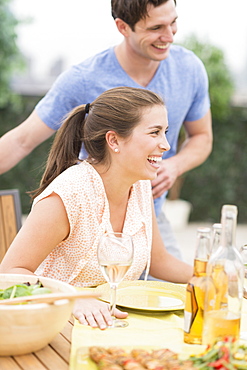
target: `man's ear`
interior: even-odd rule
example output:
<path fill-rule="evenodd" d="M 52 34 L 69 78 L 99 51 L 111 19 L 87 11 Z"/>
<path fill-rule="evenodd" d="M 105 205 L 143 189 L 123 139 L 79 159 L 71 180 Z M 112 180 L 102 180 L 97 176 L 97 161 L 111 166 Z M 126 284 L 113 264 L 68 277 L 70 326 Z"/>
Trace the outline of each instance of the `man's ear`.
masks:
<path fill-rule="evenodd" d="M 131 29 L 129 25 L 121 19 L 120 18 L 116 18 L 115 21 L 118 31 L 125 37 L 128 37 L 131 31 Z"/>

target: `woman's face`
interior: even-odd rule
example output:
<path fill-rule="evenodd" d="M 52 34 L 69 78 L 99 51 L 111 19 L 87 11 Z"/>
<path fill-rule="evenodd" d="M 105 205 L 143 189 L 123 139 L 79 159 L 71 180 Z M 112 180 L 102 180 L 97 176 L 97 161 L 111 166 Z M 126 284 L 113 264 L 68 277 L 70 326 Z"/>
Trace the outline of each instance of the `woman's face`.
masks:
<path fill-rule="evenodd" d="M 133 178 L 133 182 L 140 180 L 145 180 L 147 179 L 152 180 L 157 177 L 157 172 L 161 164 L 162 156 L 163 152 L 169 150 L 170 146 L 166 138 L 166 133 L 168 129 L 168 125 L 167 112 L 165 107 L 160 105 L 154 105 L 153 107 L 144 109 L 140 123 L 135 127 L 130 137 L 126 139 L 118 139 L 119 146 L 118 147 L 119 151 L 116 155 L 119 163 L 126 174 L 126 176 Z"/>

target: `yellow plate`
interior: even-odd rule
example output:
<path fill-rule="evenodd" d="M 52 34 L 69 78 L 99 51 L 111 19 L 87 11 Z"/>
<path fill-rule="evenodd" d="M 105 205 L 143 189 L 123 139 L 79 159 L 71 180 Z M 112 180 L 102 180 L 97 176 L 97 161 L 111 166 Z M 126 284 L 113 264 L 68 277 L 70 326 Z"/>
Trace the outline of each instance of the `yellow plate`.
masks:
<path fill-rule="evenodd" d="M 120 283 L 117 292 L 117 305 L 123 307 L 140 310 L 156 311 L 160 311 L 183 310 L 185 301 L 185 286 L 176 284 L 156 281 L 146 281 L 138 280 L 136 281 L 124 281 Z M 110 302 L 110 288 L 108 283 L 96 287 L 96 291 L 101 295 L 100 299 L 107 302 Z"/>

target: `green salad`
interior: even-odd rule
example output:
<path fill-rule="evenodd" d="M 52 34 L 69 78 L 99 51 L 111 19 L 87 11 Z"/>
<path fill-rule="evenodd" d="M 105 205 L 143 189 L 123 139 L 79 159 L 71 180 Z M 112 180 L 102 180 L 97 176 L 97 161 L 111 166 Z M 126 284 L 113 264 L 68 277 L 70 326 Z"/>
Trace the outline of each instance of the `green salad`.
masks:
<path fill-rule="evenodd" d="M 199 370 L 247 370 L 247 345 L 241 344 L 237 341 L 231 338 L 226 336 L 223 340 L 219 341 L 212 346 L 209 346 L 203 355 L 190 357 L 193 363 L 195 368 Z"/>
<path fill-rule="evenodd" d="M 44 287 L 40 281 L 39 280 L 34 284 L 30 284 L 29 282 L 20 284 L 17 284 L 5 289 L 0 289 L 0 300 L 6 299 L 10 299 L 18 297 L 36 295 L 51 293 L 51 289 Z"/>

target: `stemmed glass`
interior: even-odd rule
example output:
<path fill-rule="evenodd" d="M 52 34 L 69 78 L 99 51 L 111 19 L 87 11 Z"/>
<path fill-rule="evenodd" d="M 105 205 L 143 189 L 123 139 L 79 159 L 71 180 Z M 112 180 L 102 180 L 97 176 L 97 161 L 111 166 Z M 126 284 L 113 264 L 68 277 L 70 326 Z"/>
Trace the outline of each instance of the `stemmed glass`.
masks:
<path fill-rule="evenodd" d="M 124 327 L 128 326 L 128 322 L 121 320 L 116 319 L 113 315 L 116 305 L 116 294 L 118 285 L 123 279 L 132 264 L 134 251 L 132 237 L 128 235 L 123 233 L 118 233 L 111 232 L 103 234 L 100 240 L 98 245 L 97 254 L 98 260 L 100 268 L 106 280 L 109 284 L 111 293 L 110 308 L 111 316 L 112 314 L 113 323 L 111 327 Z"/>

